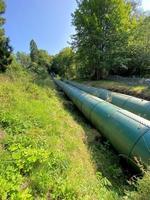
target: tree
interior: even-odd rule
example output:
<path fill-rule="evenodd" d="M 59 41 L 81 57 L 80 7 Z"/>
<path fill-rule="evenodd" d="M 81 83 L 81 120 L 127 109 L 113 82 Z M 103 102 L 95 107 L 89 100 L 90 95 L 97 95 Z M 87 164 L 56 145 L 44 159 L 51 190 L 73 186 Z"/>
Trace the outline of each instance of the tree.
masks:
<path fill-rule="evenodd" d="M 31 61 L 37 63 L 38 61 L 38 48 L 36 42 L 32 39 L 30 43 L 30 53 Z"/>
<path fill-rule="evenodd" d="M 128 43 L 128 39 L 132 29 L 136 24 L 136 20 L 134 15 L 132 15 L 132 7 L 130 3 L 123 0 L 77 0 L 78 7 L 73 16 L 73 24 L 76 29 L 76 33 L 73 37 L 73 43 L 72 41 L 73 48 L 77 51 L 77 55 L 78 59 L 82 62 L 82 66 L 84 66 L 84 73 L 90 78 L 94 78 L 98 79 L 103 76 L 104 72 L 109 71 L 119 66 L 123 66 L 127 64 L 128 60 L 126 57 Z"/>
<path fill-rule="evenodd" d="M 3 26 L 5 22 L 5 20 L 1 15 L 4 14 L 5 10 L 5 4 L 3 0 L 0 0 L 0 68 L 0 72 L 5 72 L 7 68 L 7 66 L 11 63 L 12 59 L 11 55 L 12 49 L 12 48 L 9 44 L 9 40 L 6 36 L 5 38 L 5 33 L 3 27 Z"/>
<path fill-rule="evenodd" d="M 60 75 L 61 77 L 66 78 L 73 78 L 75 76 L 76 66 L 74 57 L 75 55 L 74 51 L 69 47 L 67 47 L 65 48 L 59 52 L 60 53 L 56 55 L 53 59 L 53 61 L 51 65 L 51 72 L 54 72 Z"/>
<path fill-rule="evenodd" d="M 46 70 L 49 69 L 50 66 L 52 61 L 52 56 L 50 56 L 46 50 L 44 50 L 40 49 L 39 51 L 38 49 L 38 65 L 43 66 Z"/>
<path fill-rule="evenodd" d="M 42 76 L 42 77 L 46 76 L 48 72 L 52 61 L 52 57 L 49 55 L 47 51 L 40 49 L 38 49 L 38 48 L 35 41 L 33 40 L 31 40 L 30 45 L 30 55 L 31 61 L 30 70 L 37 74 L 39 75 L 37 76 Z"/>
<path fill-rule="evenodd" d="M 138 75 L 143 76 L 145 73 L 150 71 L 150 16 L 145 16 L 144 19 L 141 20 L 136 29 L 134 32 L 134 33 L 129 44 L 128 53 L 129 53 L 128 57 L 131 59 L 129 59 L 128 68 L 128 74 L 133 75 Z"/>
<path fill-rule="evenodd" d="M 27 69 L 30 68 L 31 64 L 31 60 L 30 55 L 27 54 L 23 52 L 17 52 L 16 57 L 17 61 L 25 68 Z"/>

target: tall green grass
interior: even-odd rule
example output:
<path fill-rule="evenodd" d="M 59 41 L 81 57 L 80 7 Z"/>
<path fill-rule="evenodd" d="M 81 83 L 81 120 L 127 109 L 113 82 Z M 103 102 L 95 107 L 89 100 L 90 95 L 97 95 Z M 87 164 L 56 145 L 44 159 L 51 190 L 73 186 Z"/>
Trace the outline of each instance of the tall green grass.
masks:
<path fill-rule="evenodd" d="M 9 75 L 0 75 L 0 199 L 11 199 L 15 200 L 22 199 L 44 199 L 67 200 L 105 200 L 129 198 L 134 198 L 138 193 L 130 191 L 132 187 L 127 183 L 127 179 L 122 170 L 118 161 L 117 155 L 108 148 L 108 145 L 101 144 L 101 142 L 96 140 L 98 136 L 97 131 L 93 129 L 75 109 L 73 105 L 58 92 L 56 91 L 52 81 L 48 78 L 44 80 L 34 81 L 25 72 L 17 75 L 11 72 Z"/>

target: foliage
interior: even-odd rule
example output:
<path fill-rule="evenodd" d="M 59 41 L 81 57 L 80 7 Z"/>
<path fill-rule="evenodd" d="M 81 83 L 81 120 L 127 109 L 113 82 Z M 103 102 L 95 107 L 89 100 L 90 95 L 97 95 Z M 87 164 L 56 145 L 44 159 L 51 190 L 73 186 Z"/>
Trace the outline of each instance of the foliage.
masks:
<path fill-rule="evenodd" d="M 77 49 L 77 53 L 79 60 L 83 62 L 84 66 L 84 72 L 90 77 L 98 78 L 103 76 L 103 71 L 110 71 L 111 68 L 115 68 L 117 66 L 125 65 L 127 61 L 125 54 L 129 36 L 133 27 L 135 23 L 135 18 L 131 16 L 132 9 L 129 3 L 127 3 L 123 0 L 93 0 L 87 1 L 89 0 L 84 0 L 82 1 L 78 1 L 78 7 L 73 16 L 73 25 L 75 25 L 76 33 L 73 38 L 73 47 Z"/>
<path fill-rule="evenodd" d="M 6 74 L 14 80 L 20 79 L 18 80 L 22 81 L 20 80 L 25 81 L 26 79 L 30 80 L 31 79 L 31 75 L 28 73 L 26 68 L 23 68 L 25 67 L 21 65 L 20 62 L 19 63 L 16 57 L 16 55 L 12 55 L 12 61 L 11 63 L 8 67 L 6 71 Z"/>
<path fill-rule="evenodd" d="M 73 48 L 67 47 L 65 48 L 59 52 L 60 53 L 56 55 L 53 59 L 53 61 L 51 65 L 50 70 L 52 72 L 54 72 L 58 74 L 62 77 L 69 78 L 74 78 L 76 74 L 76 67 L 75 56 L 75 52 L 71 49 Z"/>
<path fill-rule="evenodd" d="M 150 16 L 146 13 L 144 14 L 141 9 L 139 0 L 78 0 L 77 3 L 78 7 L 74 13 L 72 22 L 76 30 L 76 34 L 72 38 L 72 46 L 73 50 L 68 48 L 63 49 L 60 53 L 54 56 L 53 61 L 49 69 L 50 72 L 54 72 L 65 78 L 92 79 L 98 79 L 107 77 L 110 74 L 114 74 L 126 76 L 134 75 L 141 76 L 147 76 L 150 72 L 150 53 L 149 34 L 150 30 L 149 26 L 150 22 Z"/>
<path fill-rule="evenodd" d="M 142 76 L 148 73 L 150 73 L 150 16 L 145 16 L 143 20 L 141 20 L 132 37 L 129 45 L 128 52 L 130 60 L 128 64 L 128 74 L 134 75 L 138 75 Z"/>
<path fill-rule="evenodd" d="M 39 49 L 38 48 L 34 40 L 31 40 L 30 45 L 30 54 L 31 62 L 29 68 L 32 72 L 36 73 L 37 75 L 42 77 L 46 77 L 52 61 L 52 56 L 50 56 L 47 52 L 47 51 Z"/>
<path fill-rule="evenodd" d="M 149 194 L 150 188 L 150 173 L 148 172 L 145 173 L 143 178 L 139 178 L 136 185 L 136 190 L 130 193 L 127 193 L 127 195 L 128 199 L 133 200 L 149 200 L 150 198 L 150 192 Z"/>
<path fill-rule="evenodd" d="M 4 14 L 5 10 L 5 4 L 3 0 L 0 0 L 0 68 L 0 72 L 5 72 L 7 67 L 11 62 L 12 61 L 11 56 L 12 49 L 10 45 L 9 44 L 9 39 L 5 37 L 4 29 L 2 28 L 5 22 L 5 20 L 1 15 Z"/>
<path fill-rule="evenodd" d="M 38 63 L 41 67 L 43 65 L 48 69 L 51 63 L 52 59 L 52 58 L 48 53 L 47 51 L 41 49 L 39 50 L 38 51 Z"/>
<path fill-rule="evenodd" d="M 31 60 L 30 55 L 27 54 L 23 52 L 17 52 L 16 55 L 17 62 L 23 67 L 26 69 L 30 68 L 31 64 Z"/>
<path fill-rule="evenodd" d="M 72 48 L 68 47 L 64 48 L 56 56 L 49 56 L 47 52 L 43 50 L 39 50 L 34 40 L 32 40 L 30 44 L 31 48 L 31 70 L 39 74 L 44 74 L 48 70 L 49 73 L 55 73 L 64 78 L 68 78 L 72 79 L 76 78 L 87 79 L 97 79 L 104 78 L 110 74 L 116 74 L 125 76 L 134 75 L 139 75 L 144 76 L 149 73 L 149 54 L 150 56 L 149 47 L 149 16 L 141 12 L 139 0 L 79 0 L 77 3 L 78 7 L 74 13 L 72 22 L 76 29 L 76 33 L 72 38 Z"/>
<path fill-rule="evenodd" d="M 32 39 L 30 42 L 30 55 L 31 61 L 37 63 L 38 59 L 38 48 L 36 42 Z"/>

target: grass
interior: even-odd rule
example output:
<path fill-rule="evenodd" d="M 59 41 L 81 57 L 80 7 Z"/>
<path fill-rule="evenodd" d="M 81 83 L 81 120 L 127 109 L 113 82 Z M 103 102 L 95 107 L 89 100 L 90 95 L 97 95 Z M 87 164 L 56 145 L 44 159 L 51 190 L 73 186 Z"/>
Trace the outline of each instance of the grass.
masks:
<path fill-rule="evenodd" d="M 143 196 L 141 188 L 145 188 L 145 195 L 150 188 L 143 186 L 143 182 L 140 184 L 139 193 L 136 192 L 135 187 L 129 184 L 130 182 L 120 165 L 117 154 L 111 149 L 109 144 L 103 141 L 98 133 L 63 94 L 62 92 L 56 90 L 55 86 L 52 81 L 48 78 L 44 80 L 33 81 L 33 79 L 24 72 L 22 76 L 8 75 L 0 75 L 0 158 L 0 200 L 11 199 L 15 200 L 24 199 L 43 199 L 66 200 L 103 200 L 128 199 Z M 149 185 L 149 175 L 144 179 Z"/>
<path fill-rule="evenodd" d="M 103 88 L 118 92 L 131 95 L 141 98 L 143 98 L 149 100 L 150 100 L 150 87 L 146 85 L 139 84 L 135 85 L 121 82 L 117 81 L 103 80 L 99 80 L 101 81 L 86 81 L 82 82 L 90 86 Z"/>

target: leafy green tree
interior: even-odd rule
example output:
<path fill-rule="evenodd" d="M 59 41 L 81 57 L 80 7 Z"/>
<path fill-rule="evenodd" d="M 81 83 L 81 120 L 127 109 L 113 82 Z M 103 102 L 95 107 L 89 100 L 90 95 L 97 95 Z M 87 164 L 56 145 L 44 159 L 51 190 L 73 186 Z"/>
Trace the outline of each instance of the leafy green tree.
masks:
<path fill-rule="evenodd" d="M 38 48 L 36 42 L 32 39 L 30 43 L 30 53 L 31 61 L 37 63 L 38 59 Z"/>
<path fill-rule="evenodd" d="M 52 59 L 50 55 L 49 55 L 47 51 L 43 50 L 39 49 L 41 50 L 38 49 L 38 57 L 37 62 L 32 63 L 32 67 L 33 71 L 37 73 L 39 76 L 43 77 L 47 76 L 49 70 L 50 64 L 51 66 Z"/>
<path fill-rule="evenodd" d="M 40 49 L 39 51 L 38 49 L 38 65 L 45 67 L 45 69 L 49 69 L 50 66 L 52 61 L 52 56 L 50 56 L 46 50 L 44 50 Z"/>
<path fill-rule="evenodd" d="M 31 60 L 30 55 L 27 54 L 23 52 L 17 52 L 16 56 L 16 60 L 25 68 L 27 69 L 30 68 L 31 64 Z"/>
<path fill-rule="evenodd" d="M 72 46 L 76 49 L 77 53 L 78 60 L 82 61 L 82 66 L 84 66 L 84 75 L 86 74 L 90 78 L 94 78 L 98 79 L 103 76 L 106 72 L 118 67 L 118 66 L 122 66 L 127 64 L 128 60 L 126 57 L 128 43 L 128 39 L 132 29 L 136 26 L 136 20 L 134 15 L 132 15 L 132 7 L 130 3 L 124 0 L 77 0 L 78 7 L 73 16 L 73 24 L 76 29 L 76 33 L 73 37 L 73 41 Z"/>
<path fill-rule="evenodd" d="M 130 42 L 128 51 L 129 55 L 128 54 L 129 59 L 128 68 L 128 74 L 133 75 L 138 75 L 142 76 L 146 74 L 148 72 L 150 75 L 150 16 L 145 16 L 143 20 L 141 20 L 136 29 L 132 37 Z"/>
<path fill-rule="evenodd" d="M 4 15 L 5 9 L 5 4 L 3 0 L 0 0 L 0 72 L 5 72 L 7 68 L 7 66 L 11 63 L 12 59 L 11 55 L 12 49 L 10 45 L 9 44 L 9 39 L 5 37 L 5 33 L 3 28 L 4 22 L 5 24 L 5 20 L 2 16 L 3 13 Z"/>
<path fill-rule="evenodd" d="M 59 52 L 60 53 L 56 55 L 53 59 L 53 61 L 51 65 L 51 72 L 54 72 L 58 74 L 62 77 L 67 78 L 71 78 L 75 77 L 76 71 L 76 67 L 75 58 L 74 60 L 75 54 L 71 47 L 67 47 L 65 48 Z"/>
<path fill-rule="evenodd" d="M 49 55 L 47 51 L 40 49 L 38 49 L 38 48 L 35 41 L 33 40 L 31 40 L 30 45 L 30 55 L 31 61 L 30 70 L 42 77 L 46 76 L 48 72 L 52 61 L 52 57 Z"/>

